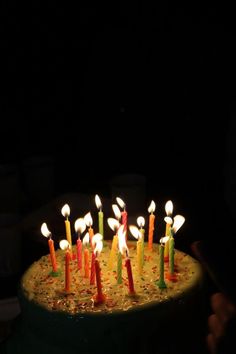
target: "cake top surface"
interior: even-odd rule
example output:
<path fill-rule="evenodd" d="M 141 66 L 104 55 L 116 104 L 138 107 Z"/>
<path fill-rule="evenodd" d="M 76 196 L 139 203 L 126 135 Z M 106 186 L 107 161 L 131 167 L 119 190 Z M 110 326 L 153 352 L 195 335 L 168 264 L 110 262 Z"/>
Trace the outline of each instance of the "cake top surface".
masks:
<path fill-rule="evenodd" d="M 102 291 L 105 296 L 105 301 L 99 304 L 94 300 L 97 292 L 97 284 L 90 285 L 90 279 L 85 277 L 84 268 L 78 270 L 78 263 L 76 257 L 76 244 L 72 248 L 72 257 L 70 261 L 70 273 L 71 285 L 69 291 L 65 291 L 65 251 L 61 250 L 56 250 L 56 256 L 59 272 L 58 276 L 52 276 L 52 267 L 50 255 L 43 256 L 32 264 L 24 274 L 22 278 L 21 285 L 24 294 L 27 299 L 37 304 L 46 310 L 63 312 L 69 314 L 92 314 L 117 313 L 135 310 L 180 298 L 185 293 L 190 291 L 200 283 L 202 276 L 202 270 L 200 264 L 193 258 L 187 254 L 179 250 L 175 250 L 175 268 L 176 280 L 175 282 L 165 279 L 166 288 L 162 289 L 157 285 L 160 275 L 160 257 L 158 244 L 153 244 L 153 250 L 149 250 L 147 244 L 144 242 L 144 261 L 142 273 L 141 275 L 138 270 L 137 253 L 137 241 L 128 241 L 129 257 L 131 264 L 135 294 L 130 295 L 129 292 L 127 270 L 125 266 L 126 258 L 122 255 L 122 283 L 117 284 L 117 258 L 115 258 L 110 269 L 108 266 L 109 259 L 111 252 L 111 241 L 104 241 L 102 250 L 97 259 L 101 270 L 101 277 Z M 164 270 L 165 276 L 168 272 L 168 263 L 164 263 Z M 90 257 L 89 263 L 91 261 L 91 252 L 89 249 Z"/>

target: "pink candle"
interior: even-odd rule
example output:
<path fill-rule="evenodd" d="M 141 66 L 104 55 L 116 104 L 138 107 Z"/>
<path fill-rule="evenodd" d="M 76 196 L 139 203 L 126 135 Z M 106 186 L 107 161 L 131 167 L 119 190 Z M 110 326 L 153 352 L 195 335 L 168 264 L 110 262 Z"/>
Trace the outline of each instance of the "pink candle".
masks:
<path fill-rule="evenodd" d="M 65 255 L 65 288 L 66 292 L 69 292 L 70 290 L 70 260 L 71 258 L 69 249 L 67 249 Z"/>
<path fill-rule="evenodd" d="M 78 269 L 81 270 L 82 268 L 82 243 L 80 238 L 78 238 L 77 241 L 77 255 Z"/>
<path fill-rule="evenodd" d="M 127 257 L 125 261 L 125 265 L 127 269 L 128 280 L 129 292 L 131 294 L 135 294 L 133 278 L 132 273 L 131 263 L 130 258 Z"/>

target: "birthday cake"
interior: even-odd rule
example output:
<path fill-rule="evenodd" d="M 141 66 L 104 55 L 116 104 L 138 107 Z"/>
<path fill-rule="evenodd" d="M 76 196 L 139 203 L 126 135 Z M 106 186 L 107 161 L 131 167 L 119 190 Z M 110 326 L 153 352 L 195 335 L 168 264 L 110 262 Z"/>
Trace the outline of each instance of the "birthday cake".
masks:
<path fill-rule="evenodd" d="M 153 243 L 153 249 L 149 250 L 147 243 L 144 243 L 144 262 L 141 275 L 137 260 L 137 246 L 135 241 L 128 241 L 129 258 L 132 269 L 132 275 L 134 292 L 130 293 L 130 286 L 125 265 L 126 258 L 122 255 L 122 278 L 120 283 L 117 282 L 117 263 L 115 258 L 111 267 L 108 266 L 111 249 L 111 242 L 104 241 L 102 250 L 99 256 L 99 263 L 101 272 L 102 292 L 104 296 L 104 301 L 96 302 L 97 284 L 90 285 L 90 277 L 86 279 L 83 267 L 79 271 L 77 259 L 70 258 L 70 290 L 65 292 L 65 252 L 61 250 L 56 250 L 56 257 L 58 268 L 58 276 L 52 276 L 51 272 L 52 268 L 49 254 L 44 256 L 32 264 L 22 277 L 19 294 L 22 311 L 18 330 L 8 344 L 6 353 L 23 354 L 55 353 L 59 354 L 90 353 L 176 353 L 181 349 L 181 353 L 193 353 L 191 346 L 195 340 L 195 348 L 198 339 L 193 324 L 200 325 L 201 319 L 203 288 L 204 279 L 201 267 L 197 261 L 185 253 L 175 250 L 175 281 L 170 281 L 165 277 L 166 287 L 162 288 L 158 286 L 160 275 L 159 258 L 160 260 L 159 245 Z M 168 263 L 164 264 L 164 274 L 168 275 Z M 76 253 L 76 246 L 72 246 L 72 255 Z"/>
<path fill-rule="evenodd" d="M 143 216 L 137 219 L 138 227 L 127 223 L 127 213 L 123 212 L 121 224 L 118 208 L 114 208 L 116 219 L 107 220 L 114 233 L 111 241 L 107 240 L 103 237 L 103 216 L 100 209 L 99 229 L 100 233 L 94 234 L 92 227 L 92 219 L 90 213 L 75 221 L 75 229 L 78 236 L 77 242 L 73 245 L 68 218 L 69 208 L 66 204 L 61 211 L 66 218 L 65 222 L 67 239 L 60 242 L 61 249 L 55 251 L 52 236 L 45 222 L 41 228 L 42 234 L 47 237 L 50 252 L 33 263 L 24 274 L 20 282 L 19 297 L 21 312 L 12 337 L 5 345 L 4 354 L 111 354 L 199 354 L 203 338 L 202 329 L 205 323 L 204 274 L 198 261 L 182 251 L 175 249 L 174 239 L 176 231 L 185 221 L 181 215 L 176 215 L 172 226 L 172 219 L 168 216 L 166 220 L 167 227 L 165 235 L 158 244 L 153 241 L 154 221 L 153 208 L 150 209 L 149 230 L 147 239 L 145 236 Z M 81 236 L 87 227 L 87 232 L 82 241 Z"/>

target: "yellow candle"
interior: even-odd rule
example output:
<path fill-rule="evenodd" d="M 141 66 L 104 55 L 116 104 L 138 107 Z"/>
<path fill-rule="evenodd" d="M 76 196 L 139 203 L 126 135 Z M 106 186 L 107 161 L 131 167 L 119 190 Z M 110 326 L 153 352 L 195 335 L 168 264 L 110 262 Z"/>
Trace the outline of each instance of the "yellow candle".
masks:
<path fill-rule="evenodd" d="M 140 216 L 137 219 L 137 223 L 140 228 L 139 230 L 141 235 L 140 238 L 142 246 L 141 245 L 142 253 L 142 268 L 144 265 L 144 243 L 145 231 L 144 229 L 145 221 L 144 217 Z"/>
<path fill-rule="evenodd" d="M 70 245 L 68 241 L 66 240 L 61 240 L 60 243 L 60 248 L 63 250 L 65 250 L 65 291 L 68 292 L 70 291 L 71 284 L 70 269 L 70 262 L 71 258 L 70 251 Z"/>
<path fill-rule="evenodd" d="M 142 242 L 140 238 L 137 242 L 137 260 L 138 270 L 138 274 L 141 275 L 142 273 Z"/>
<path fill-rule="evenodd" d="M 95 201 L 96 205 L 99 210 L 98 215 L 98 222 L 99 232 L 103 237 L 104 235 L 104 226 L 103 217 L 102 204 L 100 199 L 98 195 L 95 196 Z"/>
<path fill-rule="evenodd" d="M 66 218 L 65 222 L 66 236 L 68 243 L 69 241 L 70 247 L 72 247 L 72 243 L 71 232 L 70 222 L 68 218 L 70 214 L 70 209 L 68 204 L 65 204 L 61 210 L 62 215 Z"/>
<path fill-rule="evenodd" d="M 72 248 L 72 244 L 71 231 L 70 221 L 67 219 L 65 220 L 66 236 L 67 240 L 71 246 Z"/>
<path fill-rule="evenodd" d="M 118 246 L 118 236 L 116 235 L 113 236 L 111 251 L 109 257 L 108 265 L 108 269 L 111 270 L 113 266 L 117 252 Z"/>
<path fill-rule="evenodd" d="M 110 256 L 109 254 L 108 269 L 110 269 L 111 270 L 114 263 L 118 248 L 118 237 L 117 232 L 120 226 L 119 221 L 113 218 L 108 218 L 107 221 L 109 226 L 115 233 L 115 235 L 113 237 L 111 249 Z"/>
<path fill-rule="evenodd" d="M 166 232 L 165 236 L 169 237 L 171 234 L 171 226 L 172 222 L 173 222 L 171 217 L 167 216 L 164 219 L 164 220 L 166 223 Z M 164 251 L 164 261 L 167 262 L 169 261 L 169 239 L 165 242 Z"/>
<path fill-rule="evenodd" d="M 135 226 L 130 224 L 129 229 L 131 233 L 137 240 L 137 247 L 136 245 L 137 253 L 137 262 L 138 274 L 141 275 L 142 273 L 143 262 L 142 258 L 143 254 L 142 249 L 142 234 L 140 230 Z"/>

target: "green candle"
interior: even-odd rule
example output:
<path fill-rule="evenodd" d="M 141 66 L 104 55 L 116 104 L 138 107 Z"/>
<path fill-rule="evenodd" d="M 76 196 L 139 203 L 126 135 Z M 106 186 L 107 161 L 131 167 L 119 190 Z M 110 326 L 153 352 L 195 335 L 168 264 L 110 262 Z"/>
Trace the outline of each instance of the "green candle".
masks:
<path fill-rule="evenodd" d="M 120 251 L 119 250 L 117 257 L 117 284 L 121 284 L 122 282 L 122 255 Z"/>
<path fill-rule="evenodd" d="M 160 272 L 159 281 L 158 280 L 157 284 L 159 287 L 160 288 L 165 288 L 167 287 L 164 279 L 164 244 L 161 243 L 159 246 L 159 274 Z"/>

